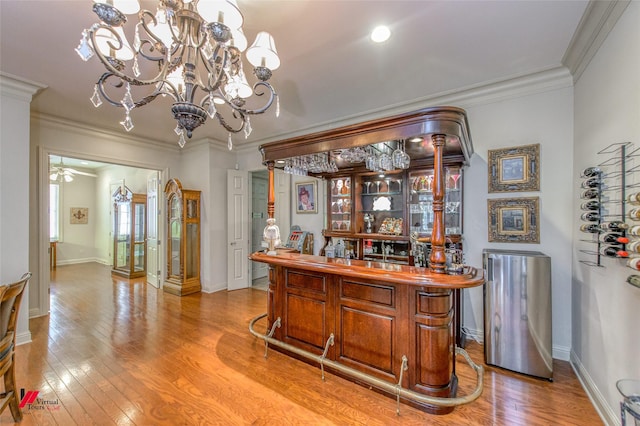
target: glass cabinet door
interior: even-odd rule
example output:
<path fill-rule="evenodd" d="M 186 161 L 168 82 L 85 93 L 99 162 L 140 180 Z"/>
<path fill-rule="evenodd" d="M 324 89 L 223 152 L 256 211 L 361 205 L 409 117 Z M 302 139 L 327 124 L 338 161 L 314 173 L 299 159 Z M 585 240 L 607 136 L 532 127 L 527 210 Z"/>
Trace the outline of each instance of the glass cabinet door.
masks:
<path fill-rule="evenodd" d="M 341 177 L 339 178 L 332 178 L 329 182 L 330 203 L 329 222 L 329 227 L 331 231 L 351 231 L 352 227 L 352 181 L 350 177 Z"/>
<path fill-rule="evenodd" d="M 136 203 L 134 206 L 134 228 L 133 267 L 134 271 L 139 272 L 146 271 L 145 254 L 146 234 L 145 230 L 146 212 L 145 204 Z"/>
<path fill-rule="evenodd" d="M 116 204 L 115 213 L 115 250 L 114 254 L 115 268 L 127 271 L 129 268 L 129 261 L 130 245 L 131 241 L 130 236 L 131 223 L 130 204 L 126 203 Z"/>
<path fill-rule="evenodd" d="M 403 174 L 388 174 L 381 176 L 376 174 L 362 177 L 361 209 L 358 213 L 362 215 L 363 228 L 361 232 L 368 233 L 394 235 L 401 235 L 405 233 L 403 220 L 404 212 L 404 195 Z"/>
<path fill-rule="evenodd" d="M 174 196 L 169 202 L 170 208 L 169 228 L 170 236 L 169 240 L 170 246 L 170 260 L 169 264 L 170 268 L 169 275 L 180 277 L 181 275 L 180 270 L 181 258 L 180 260 L 181 239 L 182 217 L 182 207 L 181 200 L 177 197 Z"/>
<path fill-rule="evenodd" d="M 113 266 L 112 273 L 129 278 L 135 278 L 145 275 L 146 271 L 146 194 L 134 194 L 125 186 L 120 186 L 113 195 L 114 205 L 114 241 Z"/>
<path fill-rule="evenodd" d="M 410 223 L 409 227 L 410 231 L 428 235 L 432 234 L 434 216 L 433 215 L 433 170 L 426 170 L 418 172 L 411 172 L 409 175 L 410 192 L 409 197 L 409 217 Z M 446 168 L 445 179 L 445 204 L 444 208 L 445 230 L 445 235 L 457 235 L 462 233 L 462 190 L 461 169 L 457 167 Z"/>

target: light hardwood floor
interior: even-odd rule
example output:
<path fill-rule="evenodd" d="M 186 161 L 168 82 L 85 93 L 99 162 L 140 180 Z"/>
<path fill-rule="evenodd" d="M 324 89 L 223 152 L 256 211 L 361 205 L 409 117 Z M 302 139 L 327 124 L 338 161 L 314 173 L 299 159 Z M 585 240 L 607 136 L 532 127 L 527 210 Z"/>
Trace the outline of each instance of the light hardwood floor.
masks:
<path fill-rule="evenodd" d="M 554 361 L 554 383 L 486 367 L 484 392 L 476 402 L 456 408 L 451 414 L 440 416 L 429 415 L 403 404 L 397 417 L 395 400 L 330 374 L 322 382 L 319 369 L 271 350 L 265 360 L 263 342 L 250 334 L 247 327 L 250 319 L 266 311 L 266 292 L 254 289 L 179 297 L 158 291 L 140 279 L 129 281 L 111 277 L 109 267 L 97 264 L 59 266 L 51 276 L 51 315 L 30 320 L 33 342 L 17 347 L 17 380 L 19 388 L 38 391 L 40 400 L 24 409 L 24 425 L 43 424 L 74 425 L 385 425 L 602 425 L 601 421 L 567 362 Z M 461 393 L 469 392 L 475 385 L 473 374 L 460 357 L 457 364 Z M 472 342 L 467 348 L 475 362 L 482 363 L 482 346 Z M 7 409 L 0 417 L 0 424 L 13 424 Z"/>

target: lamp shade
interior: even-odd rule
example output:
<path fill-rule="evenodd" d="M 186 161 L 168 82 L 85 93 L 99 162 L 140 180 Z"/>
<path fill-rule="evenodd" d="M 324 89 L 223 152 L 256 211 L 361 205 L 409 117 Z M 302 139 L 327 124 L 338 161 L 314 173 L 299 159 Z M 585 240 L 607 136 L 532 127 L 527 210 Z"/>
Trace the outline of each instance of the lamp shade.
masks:
<path fill-rule="evenodd" d="M 277 53 L 273 37 L 267 32 L 261 31 L 256 37 L 256 39 L 251 47 L 247 50 L 246 55 L 247 59 L 254 67 L 263 66 L 271 70 L 277 69 L 280 65 L 280 60 Z"/>
<path fill-rule="evenodd" d="M 243 24 L 244 19 L 242 14 L 239 9 L 235 0 L 199 0 L 197 4 L 197 11 L 207 23 L 216 22 L 222 23 L 233 30 L 240 28 Z"/>
<path fill-rule="evenodd" d="M 140 5 L 138 0 L 112 0 L 108 2 L 107 0 L 94 0 L 94 3 L 98 3 L 109 4 L 121 12 L 126 15 L 134 14 L 138 13 L 140 9 Z"/>
<path fill-rule="evenodd" d="M 124 61 L 133 59 L 134 55 L 133 51 L 127 40 L 122 27 L 116 27 L 112 29 L 119 36 L 121 41 L 118 41 L 118 39 L 111 30 L 104 28 L 99 28 L 95 33 L 95 38 L 96 44 L 93 49 L 99 50 L 103 55 L 112 57 Z"/>
<path fill-rule="evenodd" d="M 241 52 L 245 51 L 247 47 L 248 43 L 246 38 L 241 28 L 236 29 L 238 30 L 231 30 L 232 35 L 232 39 L 229 44 L 235 47 Z"/>
<path fill-rule="evenodd" d="M 246 79 L 245 73 L 241 71 L 241 72 L 234 76 L 229 81 L 225 86 L 225 92 L 229 98 L 233 98 L 238 97 L 245 99 L 251 96 L 253 92 Z"/>

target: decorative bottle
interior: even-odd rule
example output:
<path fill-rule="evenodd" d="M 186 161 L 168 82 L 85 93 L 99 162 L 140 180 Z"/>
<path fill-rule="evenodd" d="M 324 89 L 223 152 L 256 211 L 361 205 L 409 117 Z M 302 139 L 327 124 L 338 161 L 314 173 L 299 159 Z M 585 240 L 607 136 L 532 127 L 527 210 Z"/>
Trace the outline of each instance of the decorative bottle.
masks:
<path fill-rule="evenodd" d="M 588 179 L 587 179 L 582 182 L 581 187 L 586 189 L 591 188 L 596 188 L 600 185 L 600 181 L 599 177 L 593 177 Z"/>
<path fill-rule="evenodd" d="M 580 230 L 583 232 L 592 233 L 599 233 L 602 231 L 598 225 L 594 223 L 587 223 L 580 226 Z"/>
<path fill-rule="evenodd" d="M 625 258 L 629 257 L 629 255 L 627 251 L 623 250 L 620 249 L 620 247 L 614 246 L 605 246 L 600 249 L 600 254 L 601 254 L 608 257 L 616 257 Z"/>
<path fill-rule="evenodd" d="M 636 192 L 628 195 L 627 200 L 628 203 L 632 205 L 640 205 L 640 192 Z"/>
<path fill-rule="evenodd" d="M 630 210 L 628 214 L 629 219 L 636 221 L 640 221 L 640 208 L 635 208 L 631 210 Z"/>
<path fill-rule="evenodd" d="M 616 232 L 622 232 L 630 227 L 629 226 L 628 224 L 622 221 L 610 221 L 608 222 L 604 222 L 600 224 L 600 226 L 603 230 L 607 231 Z"/>
<path fill-rule="evenodd" d="M 600 241 L 605 243 L 616 244 L 616 243 L 621 244 L 625 244 L 629 243 L 629 239 L 623 236 L 622 234 L 614 232 L 609 232 L 601 235 L 600 236 Z"/>
<path fill-rule="evenodd" d="M 601 205 L 598 201 L 592 200 L 593 201 L 588 201 L 581 204 L 580 209 L 584 211 L 596 211 L 600 210 Z"/>
<path fill-rule="evenodd" d="M 631 257 L 627 259 L 626 265 L 630 268 L 636 270 L 640 270 L 640 257 Z"/>
<path fill-rule="evenodd" d="M 631 252 L 640 253 L 640 240 L 632 240 L 626 247 L 627 251 Z"/>
<path fill-rule="evenodd" d="M 586 190 L 581 194 L 581 198 L 584 199 L 594 199 L 598 198 L 599 194 L 599 192 L 597 189 L 591 188 Z"/>
<path fill-rule="evenodd" d="M 599 175 L 602 173 L 601 169 L 600 169 L 596 167 L 588 167 L 582 171 L 581 177 L 591 177 Z"/>
<path fill-rule="evenodd" d="M 591 211 L 587 211 L 589 212 L 586 212 L 581 215 L 581 220 L 586 221 L 596 222 L 600 220 L 600 216 L 597 212 Z"/>
<path fill-rule="evenodd" d="M 640 236 L 640 225 L 635 225 L 631 227 L 630 228 L 627 232 L 628 235 L 635 236 Z"/>

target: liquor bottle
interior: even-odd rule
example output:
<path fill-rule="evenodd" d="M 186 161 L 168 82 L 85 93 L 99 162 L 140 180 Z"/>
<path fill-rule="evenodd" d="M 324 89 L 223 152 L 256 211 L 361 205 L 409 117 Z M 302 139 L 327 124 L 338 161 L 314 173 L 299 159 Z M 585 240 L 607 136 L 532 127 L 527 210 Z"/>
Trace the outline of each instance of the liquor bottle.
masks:
<path fill-rule="evenodd" d="M 605 231 L 618 232 L 622 232 L 630 227 L 629 226 L 628 224 L 622 221 L 611 221 L 609 222 L 604 222 L 600 224 L 601 229 Z"/>
<path fill-rule="evenodd" d="M 631 210 L 630 210 L 628 214 L 628 217 L 632 220 L 636 221 L 640 221 L 640 208 L 635 208 Z"/>
<path fill-rule="evenodd" d="M 581 187 L 586 189 L 591 188 L 597 188 L 600 184 L 600 178 L 596 176 L 585 180 L 582 182 Z"/>
<path fill-rule="evenodd" d="M 621 244 L 625 244 L 629 243 L 629 239 L 623 236 L 622 234 L 614 232 L 603 233 L 599 238 L 601 242 L 613 244 L 617 243 Z"/>
<path fill-rule="evenodd" d="M 640 275 L 630 275 L 627 279 L 627 281 L 628 283 L 637 287 L 640 287 Z"/>
<path fill-rule="evenodd" d="M 581 198 L 584 199 L 594 199 L 598 198 L 599 194 L 599 192 L 597 189 L 591 188 L 586 190 L 581 194 Z"/>
<path fill-rule="evenodd" d="M 600 233 L 601 231 L 597 224 L 593 223 L 588 223 L 580 226 L 580 230 L 583 232 L 592 233 Z"/>
<path fill-rule="evenodd" d="M 601 204 L 597 201 L 593 200 L 591 201 L 585 202 L 581 204 L 580 209 L 584 211 L 596 211 L 600 210 Z"/>
<path fill-rule="evenodd" d="M 635 236 L 640 236 L 640 225 L 634 225 L 634 226 L 630 228 L 627 232 L 628 235 Z"/>
<path fill-rule="evenodd" d="M 636 270 L 640 270 L 640 257 L 631 257 L 627 259 L 626 265 L 630 268 Z"/>
<path fill-rule="evenodd" d="M 640 253 L 640 240 L 632 240 L 626 247 L 627 251 L 631 252 Z"/>
<path fill-rule="evenodd" d="M 582 171 L 581 177 L 590 177 L 599 175 L 602 173 L 601 169 L 600 169 L 596 167 L 588 167 Z"/>
<path fill-rule="evenodd" d="M 601 254 L 608 257 L 616 257 L 625 258 L 629 257 L 629 255 L 627 251 L 619 249 L 621 248 L 617 246 L 613 246 L 609 245 L 611 246 L 605 246 L 600 249 L 600 254 Z"/>
<path fill-rule="evenodd" d="M 596 222 L 600 220 L 600 216 L 599 213 L 593 211 L 590 211 L 586 212 L 581 215 L 581 219 L 584 221 Z"/>
<path fill-rule="evenodd" d="M 636 192 L 628 195 L 627 200 L 628 203 L 632 205 L 640 205 L 640 192 Z"/>

